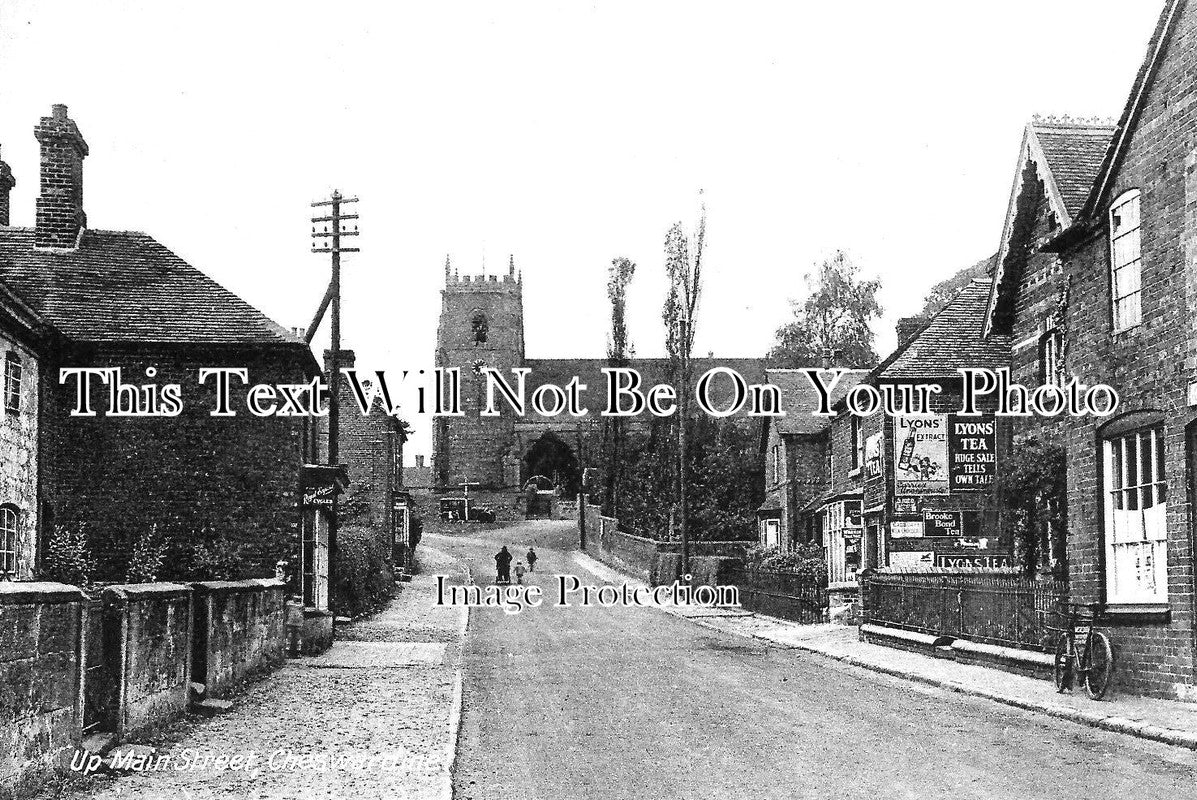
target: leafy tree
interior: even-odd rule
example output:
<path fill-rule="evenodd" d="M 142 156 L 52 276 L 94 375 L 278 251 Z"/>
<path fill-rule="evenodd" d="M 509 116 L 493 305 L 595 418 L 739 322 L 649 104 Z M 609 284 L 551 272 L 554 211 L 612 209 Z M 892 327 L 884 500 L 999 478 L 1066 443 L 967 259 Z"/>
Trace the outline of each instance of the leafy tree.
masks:
<path fill-rule="evenodd" d="M 1059 576 L 1066 576 L 1067 476 L 1066 450 L 1058 445 L 1033 436 L 1017 444 L 998 477 L 998 488 L 1005 512 L 1006 523 L 1013 530 L 1016 558 L 1025 573 L 1032 576 L 1041 571 L 1049 571 Z"/>
<path fill-rule="evenodd" d="M 842 251 L 836 251 L 832 256 L 823 260 L 814 273 L 807 273 L 804 278 L 810 292 L 804 301 L 791 301 L 795 318 L 778 329 L 774 346 L 768 356 L 782 366 L 801 367 L 821 364 L 826 355 L 833 365 L 870 368 L 878 364 L 879 358 L 874 348 L 874 336 L 869 323 L 881 316 L 882 310 L 875 296 L 881 285 L 878 280 L 865 280 L 860 275 L 858 266 Z"/>
<path fill-rule="evenodd" d="M 627 290 L 637 266 L 626 257 L 614 258 L 610 267 L 607 292 L 611 308 L 611 329 L 608 345 L 608 364 L 613 367 L 626 367 L 635 353 L 630 339 L 626 321 Z M 610 417 L 605 419 L 604 436 L 604 461 L 606 465 L 605 507 L 610 514 L 618 516 L 624 479 L 624 466 L 623 442 L 626 435 L 625 419 L 618 417 Z"/>
<path fill-rule="evenodd" d="M 665 240 L 665 263 L 669 287 L 662 314 L 666 330 L 666 348 L 670 358 L 675 385 L 680 384 L 679 412 L 676 416 L 677 434 L 675 477 L 675 493 L 679 531 L 683 542 L 687 537 L 687 527 L 689 523 L 689 506 L 687 486 L 690 462 L 687 439 L 689 420 L 687 397 L 689 392 L 689 365 L 696 325 L 696 313 L 701 293 L 702 262 L 705 244 L 706 215 L 705 204 L 700 204 L 700 212 L 692 250 L 690 240 L 684 232 L 680 222 L 675 223 L 668 231 Z"/>

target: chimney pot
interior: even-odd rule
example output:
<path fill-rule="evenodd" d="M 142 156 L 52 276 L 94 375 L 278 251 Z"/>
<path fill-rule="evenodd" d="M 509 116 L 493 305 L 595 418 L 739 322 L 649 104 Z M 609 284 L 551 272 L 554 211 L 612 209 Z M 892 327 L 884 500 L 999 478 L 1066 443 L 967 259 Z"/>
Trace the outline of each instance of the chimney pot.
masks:
<path fill-rule="evenodd" d="M 68 119 L 68 107 L 64 104 L 54 104 L 52 107 L 52 117 L 57 120 L 64 121 Z"/>

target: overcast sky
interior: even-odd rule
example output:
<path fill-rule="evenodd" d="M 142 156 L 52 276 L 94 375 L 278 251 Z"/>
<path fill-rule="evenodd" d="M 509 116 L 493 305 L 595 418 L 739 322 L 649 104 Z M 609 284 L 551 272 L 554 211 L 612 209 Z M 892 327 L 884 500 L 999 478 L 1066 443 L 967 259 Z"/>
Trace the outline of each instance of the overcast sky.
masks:
<path fill-rule="evenodd" d="M 883 283 L 879 351 L 892 347 L 894 319 L 917 311 L 929 286 L 996 250 L 1023 127 L 1033 113 L 1114 116 L 1121 110 L 1163 0 L 1079 0 L 779 2 L 474 3 L 206 2 L 202 4 L 4 1 L 0 8 L 0 153 L 17 174 L 12 224 L 32 225 L 39 153 L 31 129 L 52 103 L 66 103 L 91 147 L 85 166 L 85 204 L 91 228 L 145 230 L 285 326 L 306 326 L 328 283 L 328 257 L 309 253 L 309 202 L 337 189 L 360 197 L 362 254 L 345 259 L 344 334 L 361 367 L 393 369 L 431 367 L 445 254 L 464 272 L 503 272 L 510 253 L 524 272 L 527 355 L 601 357 L 606 336 L 605 270 L 615 255 L 639 264 L 630 299 L 631 333 L 639 355 L 662 354 L 663 235 L 675 219 L 693 225 L 701 188 L 709 209 L 706 297 L 698 323 L 696 352 L 728 356 L 763 355 L 813 261 L 840 247 Z M 407 455 L 429 451 L 429 420 L 410 416 L 418 434 Z"/>

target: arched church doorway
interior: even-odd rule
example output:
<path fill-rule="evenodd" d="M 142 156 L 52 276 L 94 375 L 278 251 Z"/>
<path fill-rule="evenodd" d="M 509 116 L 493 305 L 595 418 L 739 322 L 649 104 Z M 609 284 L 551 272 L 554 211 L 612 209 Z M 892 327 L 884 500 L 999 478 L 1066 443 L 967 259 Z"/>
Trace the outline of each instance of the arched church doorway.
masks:
<path fill-rule="evenodd" d="M 522 482 L 526 482 L 539 475 L 541 484 L 545 478 L 566 497 L 573 498 L 581 491 L 581 469 L 572 448 L 558 436 L 551 431 L 543 434 L 530 446 L 523 460 L 523 469 Z"/>

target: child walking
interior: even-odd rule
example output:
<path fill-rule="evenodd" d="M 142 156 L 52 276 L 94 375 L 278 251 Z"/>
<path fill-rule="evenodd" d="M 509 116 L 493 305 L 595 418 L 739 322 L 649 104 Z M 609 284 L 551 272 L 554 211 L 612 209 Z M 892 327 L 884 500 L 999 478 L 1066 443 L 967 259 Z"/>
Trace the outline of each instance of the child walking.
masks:
<path fill-rule="evenodd" d="M 523 585 L 523 578 L 526 570 L 525 569 L 523 561 L 517 561 L 515 568 L 514 567 L 517 583 Z"/>

